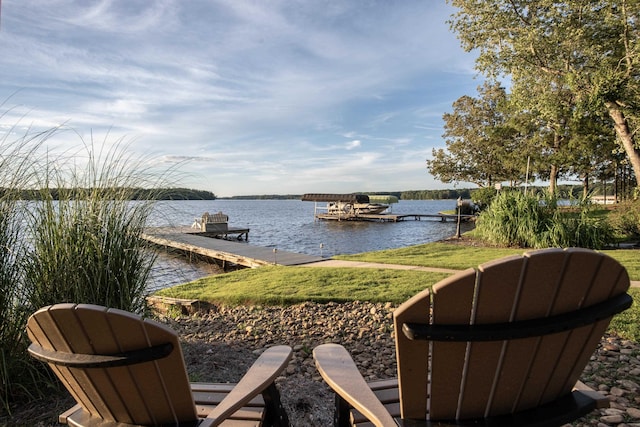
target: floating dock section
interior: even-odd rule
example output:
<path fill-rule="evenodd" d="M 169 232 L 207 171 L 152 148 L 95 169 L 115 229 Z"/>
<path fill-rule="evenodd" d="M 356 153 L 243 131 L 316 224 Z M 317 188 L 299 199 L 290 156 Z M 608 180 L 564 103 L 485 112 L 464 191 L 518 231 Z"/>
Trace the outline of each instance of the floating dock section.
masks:
<path fill-rule="evenodd" d="M 229 264 L 252 268 L 268 265 L 300 265 L 325 260 L 321 257 L 295 253 L 271 248 L 255 246 L 247 243 L 235 242 L 217 238 L 207 237 L 205 233 L 197 232 L 188 227 L 181 228 L 150 228 L 143 234 L 143 238 L 154 245 L 183 251 L 187 253 L 199 255 L 219 262 L 224 270 L 228 268 Z"/>
<path fill-rule="evenodd" d="M 444 222 L 451 220 L 467 221 L 475 217 L 474 215 L 440 214 L 391 214 L 391 204 L 399 202 L 396 196 L 388 195 L 368 195 L 352 193 L 353 194 L 303 194 L 301 201 L 315 201 L 314 218 L 322 220 L 349 221 L 366 221 L 395 222 L 409 220 L 435 219 Z M 325 203 L 325 205 L 318 205 L 318 203 Z"/>
<path fill-rule="evenodd" d="M 347 215 L 340 215 L 340 216 L 329 214 L 320 213 L 315 214 L 315 218 L 323 220 L 352 221 L 367 221 L 390 222 L 396 222 L 408 220 L 414 220 L 419 221 L 426 219 L 437 220 L 441 222 L 445 222 L 450 220 L 457 221 L 459 215 L 453 214 L 383 214 L 369 214 Z M 476 216 L 473 215 L 460 215 L 461 221 L 468 221 Z"/>

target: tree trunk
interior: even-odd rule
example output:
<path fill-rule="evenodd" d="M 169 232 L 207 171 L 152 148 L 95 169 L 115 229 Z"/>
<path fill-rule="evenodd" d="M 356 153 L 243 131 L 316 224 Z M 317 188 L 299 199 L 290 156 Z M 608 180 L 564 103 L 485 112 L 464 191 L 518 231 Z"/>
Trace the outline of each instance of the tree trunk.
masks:
<path fill-rule="evenodd" d="M 552 163 L 550 171 L 550 177 L 549 188 L 548 190 L 550 195 L 555 195 L 556 193 L 557 178 L 559 169 L 557 165 Z"/>
<path fill-rule="evenodd" d="M 635 147 L 634 138 L 630 131 L 627 119 L 617 103 L 609 101 L 606 105 L 610 116 L 613 120 L 615 130 L 620 140 L 631 165 L 635 176 L 637 185 L 640 185 L 640 151 Z"/>
<path fill-rule="evenodd" d="M 589 193 L 589 174 L 586 174 L 586 172 L 583 178 L 583 199 L 586 199 Z"/>
<path fill-rule="evenodd" d="M 548 191 L 552 196 L 556 194 L 557 181 L 559 172 L 559 168 L 557 164 L 553 163 L 550 169 L 550 175 L 549 179 L 550 179 L 549 187 Z M 560 150 L 561 138 L 557 130 L 554 130 L 553 143 L 553 152 L 556 153 Z"/>

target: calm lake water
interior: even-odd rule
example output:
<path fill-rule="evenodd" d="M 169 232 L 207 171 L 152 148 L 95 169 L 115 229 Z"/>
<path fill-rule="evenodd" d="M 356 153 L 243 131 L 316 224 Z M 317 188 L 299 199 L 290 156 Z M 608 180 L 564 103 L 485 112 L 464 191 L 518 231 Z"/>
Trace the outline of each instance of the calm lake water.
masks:
<path fill-rule="evenodd" d="M 211 201 L 164 201 L 157 204 L 151 223 L 154 226 L 189 226 L 205 212 L 214 213 L 221 211 L 229 216 L 229 226 L 233 228 L 250 228 L 248 244 L 305 254 L 328 257 L 338 254 L 350 254 L 394 248 L 437 241 L 455 235 L 456 222 L 442 222 L 434 219 L 417 221 L 407 220 L 395 223 L 339 221 L 314 221 L 314 202 L 303 202 L 299 200 L 216 200 Z M 161 254 L 153 273 L 153 288 L 166 287 L 217 272 L 212 266 L 202 263 L 195 264 L 187 262 L 184 258 Z M 402 200 L 391 206 L 394 214 L 434 214 L 442 211 L 455 209 L 456 200 L 415 201 L 411 200 Z M 463 232 L 470 226 L 463 224 Z"/>

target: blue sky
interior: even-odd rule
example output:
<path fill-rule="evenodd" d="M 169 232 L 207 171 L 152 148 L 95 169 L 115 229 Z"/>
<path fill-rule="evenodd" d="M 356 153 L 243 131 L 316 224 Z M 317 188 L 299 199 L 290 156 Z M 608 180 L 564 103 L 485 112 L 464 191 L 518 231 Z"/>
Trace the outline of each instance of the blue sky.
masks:
<path fill-rule="evenodd" d="M 94 0 L 1 0 L 0 37 L 0 132 L 19 132 L 26 126 L 41 130 L 62 124 L 74 132 L 59 132 L 50 142 L 50 150 L 75 150 L 82 138 L 113 143 L 122 137 L 131 151 L 170 164 L 177 161 L 185 175 L 180 185 L 214 192 L 218 196 L 416 190 L 454 187 L 435 180 L 426 171 L 425 162 L 434 147 L 444 147 L 442 114 L 451 111 L 451 104 L 462 95 L 474 95 L 481 82 L 474 69 L 474 56 L 464 52 L 446 22 L 453 10 L 442 0 L 367 1 L 321 0 Z"/>

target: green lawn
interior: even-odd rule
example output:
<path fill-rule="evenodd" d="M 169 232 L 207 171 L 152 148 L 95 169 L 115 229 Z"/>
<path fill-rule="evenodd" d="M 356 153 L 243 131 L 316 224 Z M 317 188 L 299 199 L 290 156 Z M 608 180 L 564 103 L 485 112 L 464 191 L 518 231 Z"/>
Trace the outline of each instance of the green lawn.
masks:
<path fill-rule="evenodd" d="M 527 251 L 523 249 L 485 247 L 442 243 L 431 243 L 427 244 L 411 246 L 403 248 L 363 253 L 352 255 L 342 255 L 333 257 L 337 259 L 407 265 L 460 269 L 470 268 L 494 259 L 510 255 L 518 255 Z M 603 250 L 602 252 L 616 259 L 627 268 L 631 280 L 640 281 L 640 250 L 623 249 Z"/>
<path fill-rule="evenodd" d="M 211 276 L 192 282 L 159 291 L 157 295 L 179 298 L 194 299 L 215 303 L 232 305 L 240 304 L 283 305 L 299 303 L 307 301 L 322 302 L 341 302 L 359 300 L 364 301 L 401 303 L 419 291 L 445 278 L 449 274 L 406 270 L 359 268 L 324 268 L 269 266 L 256 269 L 245 269 L 234 272 Z"/>
<path fill-rule="evenodd" d="M 471 267 L 475 267 L 482 263 L 498 258 L 510 255 L 521 254 L 525 251 L 521 249 L 502 248 L 480 247 L 442 243 L 428 243 L 430 244 L 417 245 L 400 248 L 350 255 L 341 255 L 333 258 L 338 259 L 370 262 L 444 268 L 457 269 L 461 270 Z"/>
<path fill-rule="evenodd" d="M 251 304 L 258 305 L 284 305 L 300 303 L 307 301 L 322 302 L 341 302 L 358 300 L 363 301 L 401 303 L 421 290 L 445 278 L 449 274 L 422 271 L 366 268 L 324 268 L 270 266 L 253 269 L 246 269 L 224 274 L 210 276 L 199 280 L 159 291 L 157 295 L 198 300 L 225 305 Z M 396 249 L 335 257 L 340 259 L 457 269 L 465 269 L 501 257 L 526 252 L 521 249 L 489 248 L 441 243 L 432 243 Z M 611 328 L 626 337 L 637 341 L 640 337 L 640 307 L 635 303 L 631 309 L 615 318 Z M 632 280 L 640 280 L 640 252 L 636 250 L 609 250 L 604 252 L 615 258 L 627 268 Z M 630 292 L 636 302 L 640 297 L 640 288 L 635 288 Z"/>
<path fill-rule="evenodd" d="M 609 328 L 610 330 L 615 332 L 625 338 L 636 342 L 640 342 L 640 288 L 630 288 L 629 293 L 633 298 L 634 302 L 631 308 L 615 316 L 612 321 Z"/>

